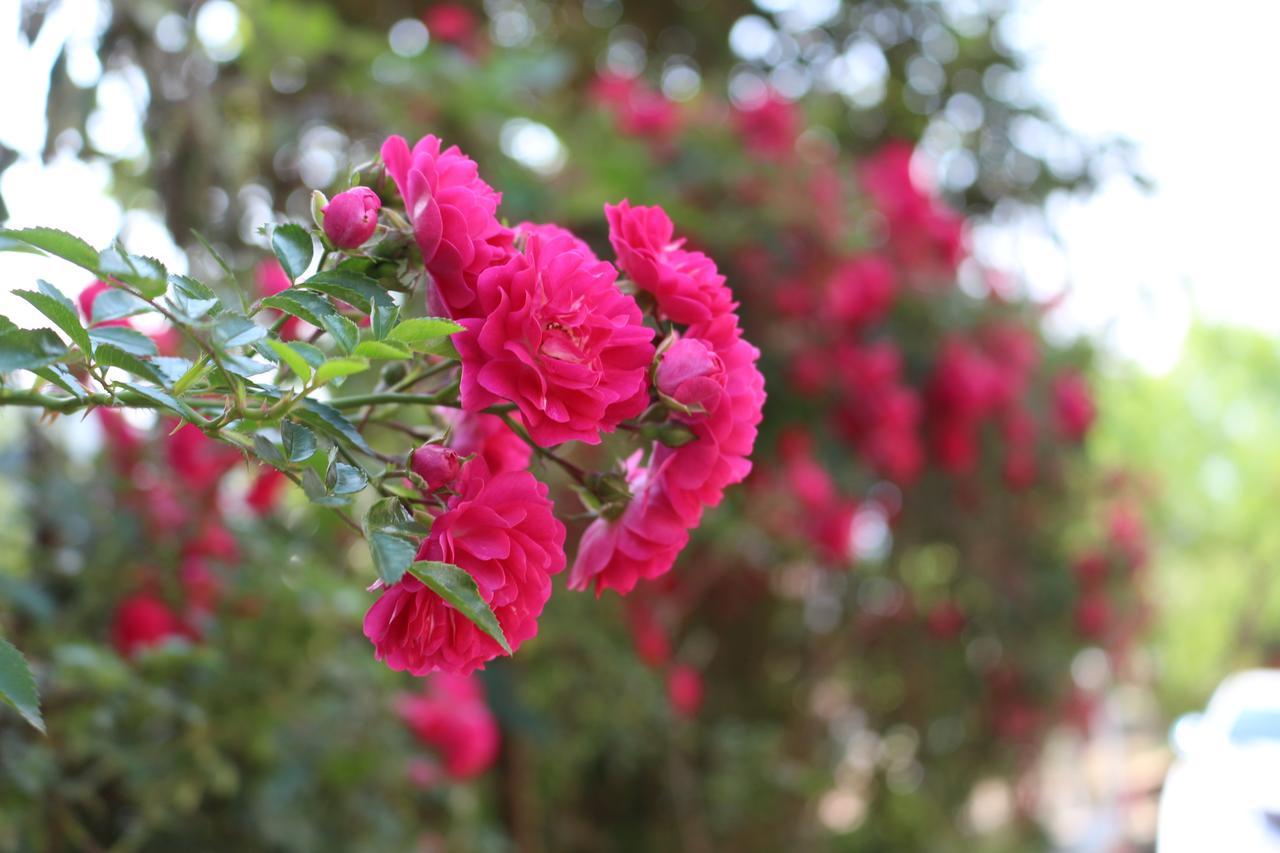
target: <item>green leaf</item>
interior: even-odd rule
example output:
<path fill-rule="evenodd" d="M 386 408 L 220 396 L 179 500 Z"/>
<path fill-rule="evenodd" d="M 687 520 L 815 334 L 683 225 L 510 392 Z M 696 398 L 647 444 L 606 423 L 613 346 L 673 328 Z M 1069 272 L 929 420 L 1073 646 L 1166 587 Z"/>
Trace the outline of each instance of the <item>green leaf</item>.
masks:
<path fill-rule="evenodd" d="M 59 364 L 55 363 L 33 369 L 35 374 L 60 387 L 79 399 L 84 399 L 87 395 L 86 389 L 81 384 L 66 368 Z"/>
<path fill-rule="evenodd" d="M 88 335 L 81 323 L 75 305 L 61 293 L 46 283 L 39 281 L 40 291 L 16 290 L 14 292 L 36 308 L 70 337 L 82 352 L 89 353 L 91 349 Z"/>
<path fill-rule="evenodd" d="M 453 342 L 450 337 L 439 337 L 417 341 L 411 345 L 416 352 L 435 355 L 458 360 L 460 357 Z"/>
<path fill-rule="evenodd" d="M 359 330 L 355 323 L 349 319 L 335 313 L 329 316 L 322 317 L 322 326 L 334 339 L 343 352 L 351 354 L 359 340 Z"/>
<path fill-rule="evenodd" d="M 308 428 L 290 420 L 284 420 L 281 425 L 281 434 L 285 457 L 291 462 L 296 463 L 304 462 L 314 455 L 317 445 L 315 434 Z"/>
<path fill-rule="evenodd" d="M 288 466 L 285 458 L 272 442 L 260 433 L 254 435 L 253 442 L 255 452 L 261 460 L 278 469 L 287 470 Z"/>
<path fill-rule="evenodd" d="M 312 373 L 311 367 L 301 353 L 286 342 L 273 339 L 268 339 L 266 343 L 271 350 L 304 382 L 309 381 Z"/>
<path fill-rule="evenodd" d="M 412 355 L 410 350 L 399 345 L 376 340 L 368 340 L 358 343 L 353 352 L 353 355 L 371 359 L 394 360 L 407 358 Z"/>
<path fill-rule="evenodd" d="M 242 356 L 228 354 L 224 354 L 221 359 L 223 367 L 230 372 L 243 378 L 249 379 L 269 372 L 274 369 L 274 365 L 270 362 Z"/>
<path fill-rule="evenodd" d="M 496 616 L 480 594 L 474 578 L 460 567 L 448 563 L 433 561 L 418 561 L 411 564 L 408 571 L 461 614 L 496 641 L 509 656 L 512 652 Z"/>
<path fill-rule="evenodd" d="M 66 346 L 56 333 L 49 329 L 30 330 L 11 328 L 0 333 L 0 373 L 21 369 L 33 370 L 53 363 L 66 356 L 68 351 Z"/>
<path fill-rule="evenodd" d="M 193 363 L 186 358 L 158 356 L 152 358 L 149 362 L 164 379 L 163 384 L 168 387 L 173 387 L 192 369 Z"/>
<path fill-rule="evenodd" d="M 35 680 L 24 656 L 7 640 L 0 638 L 0 697 L 11 706 L 31 725 L 42 733 L 46 731 L 39 706 L 39 698 Z"/>
<path fill-rule="evenodd" d="M 299 225 L 290 223 L 276 227 L 272 233 L 271 241 L 273 250 L 289 278 L 296 281 L 307 269 L 311 263 L 313 252 L 313 242 L 311 234 Z"/>
<path fill-rule="evenodd" d="M 315 385 L 322 385 L 338 377 L 347 376 L 363 372 L 369 368 L 369 359 L 355 357 L 329 359 L 315 371 Z"/>
<path fill-rule="evenodd" d="M 303 490 L 311 502 L 321 506 L 334 507 L 347 506 L 350 502 L 350 498 L 329 495 L 324 483 L 319 479 L 319 475 L 311 467 L 303 470 L 302 483 Z"/>
<path fill-rule="evenodd" d="M 346 495 L 358 493 L 368 485 L 368 477 L 364 470 L 356 466 L 340 462 L 334 462 L 327 471 L 327 484 L 331 492 L 336 495 Z"/>
<path fill-rule="evenodd" d="M 323 327 L 322 317 L 336 316 L 336 311 L 326 299 L 309 292 L 290 289 L 262 300 L 261 305 L 280 310 L 297 317 L 314 326 Z"/>
<path fill-rule="evenodd" d="M 105 250 L 99 255 L 98 264 L 102 274 L 134 287 L 145 297 L 154 298 L 164 295 L 168 282 L 168 272 L 160 262 L 149 257 L 133 255 L 121 252 L 118 248 L 113 247 Z"/>
<path fill-rule="evenodd" d="M 418 548 L 417 544 L 396 534 L 380 530 L 370 530 L 366 529 L 366 535 L 376 571 L 385 584 L 392 585 L 399 582 L 412 563 Z"/>
<path fill-rule="evenodd" d="M 180 395 L 203 379 L 214 367 L 213 363 L 203 358 L 193 364 L 189 370 L 173 384 L 172 389 L 174 394 Z"/>
<path fill-rule="evenodd" d="M 317 346 L 301 341 L 293 341 L 289 344 L 296 351 L 300 353 L 310 366 L 314 369 L 319 367 L 327 358 L 326 353 Z"/>
<path fill-rule="evenodd" d="M 372 279 L 358 273 L 342 270 L 329 270 L 318 273 L 297 286 L 335 297 L 351 304 L 366 314 L 370 313 L 373 305 L 393 306 L 395 301 Z"/>
<path fill-rule="evenodd" d="M 195 323 L 208 314 L 216 314 L 221 308 L 218 298 L 205 284 L 186 276 L 172 275 L 168 278 L 170 286 L 167 301 L 173 311 L 188 322 Z"/>
<path fill-rule="evenodd" d="M 147 398 L 187 420 L 198 423 L 204 420 L 186 403 L 178 400 L 163 390 L 149 386 L 126 381 L 117 383 L 126 387 Z"/>
<path fill-rule="evenodd" d="M 305 398 L 300 401 L 300 407 L 295 410 L 295 415 L 322 433 L 338 440 L 345 441 L 366 455 L 373 456 L 373 451 L 353 424 L 342 415 L 338 410 L 310 398 Z"/>
<path fill-rule="evenodd" d="M 392 328 L 396 325 L 399 315 L 399 309 L 393 302 L 390 306 L 374 305 L 371 317 L 371 329 L 375 338 L 380 341 L 386 338 Z"/>
<path fill-rule="evenodd" d="M 255 323 L 242 315 L 231 313 L 223 313 L 214 325 L 213 336 L 214 343 L 221 348 L 247 346 L 267 336 L 267 329 Z"/>
<path fill-rule="evenodd" d="M 112 344 L 106 343 L 97 344 L 94 353 L 94 359 L 100 365 L 106 367 L 116 367 L 158 383 L 162 383 L 162 378 L 157 370 L 148 363 Z"/>
<path fill-rule="evenodd" d="M 464 327 L 452 320 L 444 318 L 427 317 L 406 319 L 400 323 L 388 333 L 387 340 L 411 345 L 420 342 L 449 335 L 462 331 Z"/>
<path fill-rule="evenodd" d="M 109 326 L 90 329 L 88 335 L 95 345 L 109 344 L 127 353 L 138 356 L 152 356 L 157 354 L 158 350 L 154 341 L 138 331 L 125 327 Z"/>
<path fill-rule="evenodd" d="M 37 227 L 19 230 L 8 230 L 0 231 L 0 235 L 20 242 L 69 261 L 91 272 L 98 272 L 99 253 L 83 240 L 68 233 L 57 229 Z"/>
<path fill-rule="evenodd" d="M 154 310 L 151 306 L 141 299 L 128 292 L 121 290 L 112 289 L 101 292 L 94 299 L 92 307 L 91 323 L 95 325 L 136 315 Z"/>

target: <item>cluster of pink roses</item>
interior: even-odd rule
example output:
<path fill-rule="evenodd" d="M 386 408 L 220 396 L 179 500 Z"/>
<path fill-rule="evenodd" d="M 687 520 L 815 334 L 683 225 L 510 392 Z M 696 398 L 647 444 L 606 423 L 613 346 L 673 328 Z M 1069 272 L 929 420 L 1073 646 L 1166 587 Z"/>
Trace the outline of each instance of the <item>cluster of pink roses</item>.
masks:
<path fill-rule="evenodd" d="M 764 397 L 757 350 L 743 339 L 731 293 L 709 257 L 685 248 L 662 210 L 621 204 L 606 209 L 618 267 L 599 259 L 585 243 L 561 227 L 525 223 L 509 229 L 496 218 L 501 196 L 480 177 L 475 162 L 431 135 L 410 148 L 404 139 L 392 136 L 381 149 L 386 168 L 401 197 L 429 278 L 428 306 L 464 327 L 453 337 L 461 360 L 461 408 L 446 448 L 420 449 L 412 467 L 443 501 L 417 559 L 453 563 L 472 575 L 513 650 L 536 633 L 536 622 L 551 592 L 551 576 L 565 568 L 565 527 L 555 518 L 547 487 L 528 472 L 529 450 L 490 408 L 505 409 L 531 445 L 549 449 L 567 442 L 594 444 L 630 420 L 669 411 L 666 428 L 682 432 L 682 442 L 653 442 L 625 462 L 630 499 L 608 504 L 582 537 L 569 586 L 630 591 L 641 578 L 653 578 L 669 570 L 705 507 L 717 505 L 726 487 L 746 477 Z M 467 674 L 503 652 L 497 643 L 411 574 L 384 590 L 365 618 L 365 632 L 387 665 L 417 674 L 435 671 Z M 665 337 L 655 349 L 655 326 Z"/>

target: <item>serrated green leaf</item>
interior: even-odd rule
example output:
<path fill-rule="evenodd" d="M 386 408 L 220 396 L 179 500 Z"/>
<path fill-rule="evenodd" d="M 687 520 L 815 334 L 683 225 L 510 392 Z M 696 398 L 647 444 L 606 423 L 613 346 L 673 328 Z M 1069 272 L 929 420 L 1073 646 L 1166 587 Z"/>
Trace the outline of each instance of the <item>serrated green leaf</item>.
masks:
<path fill-rule="evenodd" d="M 221 359 L 222 365 L 230 372 L 243 378 L 249 379 L 270 372 L 274 369 L 274 365 L 270 362 L 237 355 L 224 354 Z"/>
<path fill-rule="evenodd" d="M 381 342 L 398 322 L 399 312 L 398 308 L 393 302 L 390 306 L 374 305 L 371 315 L 371 330 L 375 338 Z"/>
<path fill-rule="evenodd" d="M 312 399 L 304 398 L 295 412 L 296 416 L 324 434 L 347 443 L 366 455 L 373 456 L 373 451 L 353 424 L 336 409 Z"/>
<path fill-rule="evenodd" d="M 319 367 L 328 357 L 323 350 L 316 346 L 306 342 L 300 341 L 293 341 L 289 344 L 306 359 L 307 363 L 314 369 Z"/>
<path fill-rule="evenodd" d="M 363 372 L 369 368 L 369 359 L 355 357 L 329 359 L 315 370 L 315 385 L 322 385 L 338 377 L 348 376 Z"/>
<path fill-rule="evenodd" d="M 112 289 L 100 292 L 94 299 L 92 307 L 91 323 L 95 325 L 125 318 L 155 310 L 143 300 L 123 290 Z"/>
<path fill-rule="evenodd" d="M 305 273 L 311 262 L 313 254 L 313 241 L 310 232 L 296 224 L 291 223 L 278 226 L 273 230 L 271 240 L 273 250 L 289 278 L 294 281 Z"/>
<path fill-rule="evenodd" d="M 101 343 L 96 346 L 94 353 L 94 360 L 103 367 L 115 367 L 145 378 L 157 383 L 161 383 L 162 379 L 158 371 L 148 363 L 134 355 L 108 343 Z"/>
<path fill-rule="evenodd" d="M 117 383 L 128 388 L 162 406 L 189 421 L 198 422 L 202 420 L 198 414 L 186 403 L 175 398 L 161 389 L 126 381 Z"/>
<path fill-rule="evenodd" d="M 54 363 L 32 370 L 35 374 L 62 388 L 77 398 L 83 400 L 87 395 L 87 391 L 66 368 L 59 364 Z"/>
<path fill-rule="evenodd" d="M 39 705 L 39 698 L 36 683 L 25 657 L 7 640 L 0 638 L 0 698 L 15 709 L 27 722 L 42 733 L 46 731 Z"/>
<path fill-rule="evenodd" d="M 109 326 L 90 329 L 88 335 L 95 345 L 109 344 L 118 349 L 136 356 L 152 356 L 158 353 L 157 346 L 151 338 L 135 330 L 120 326 Z"/>
<path fill-rule="evenodd" d="M 402 321 L 388 333 L 387 340 L 411 345 L 420 342 L 435 338 L 443 337 L 462 331 L 464 327 L 452 320 L 444 318 L 427 317 L 425 318 L 411 318 Z"/>
<path fill-rule="evenodd" d="M 303 470 L 302 485 L 304 492 L 311 502 L 321 506 L 332 507 L 341 507 L 350 504 L 350 498 L 330 495 L 316 472 L 309 467 Z"/>
<path fill-rule="evenodd" d="M 254 451 L 259 458 L 273 467 L 283 470 L 287 470 L 288 466 L 285 458 L 280 451 L 267 437 L 259 433 L 254 435 L 253 440 Z"/>
<path fill-rule="evenodd" d="M 352 353 L 359 340 L 359 330 L 355 323 L 349 319 L 335 313 L 329 316 L 322 317 L 322 327 L 333 337 L 339 348 L 348 354 Z"/>
<path fill-rule="evenodd" d="M 88 334 L 81 323 L 75 306 L 66 297 L 44 282 L 40 282 L 41 291 L 17 290 L 13 292 L 32 305 L 70 337 L 73 342 L 85 353 L 91 352 L 91 347 Z"/>
<path fill-rule="evenodd" d="M 186 276 L 170 275 L 167 301 L 174 312 L 187 321 L 195 323 L 207 315 L 217 314 L 221 307 L 219 300 L 212 290 L 199 281 Z"/>
<path fill-rule="evenodd" d="M 331 493 L 338 495 L 348 495 L 357 493 L 363 490 L 368 484 L 367 474 L 359 467 L 345 463 L 335 461 L 329 468 L 327 474 L 327 484 Z"/>
<path fill-rule="evenodd" d="M 421 340 L 410 345 L 415 352 L 440 356 L 451 359 L 459 359 L 460 357 L 451 337 L 440 337 Z"/>
<path fill-rule="evenodd" d="M 367 530 L 366 535 L 375 568 L 381 580 L 389 586 L 399 582 L 412 563 L 418 548 L 417 544 L 396 534 L 381 530 Z"/>
<path fill-rule="evenodd" d="M 49 329 L 27 330 L 14 327 L 0 333 L 0 373 L 21 369 L 31 370 L 51 364 L 66 356 L 68 351 L 66 346 L 56 333 Z"/>
<path fill-rule="evenodd" d="M 296 286 L 319 292 L 343 300 L 365 313 L 369 313 L 374 305 L 389 306 L 394 305 L 393 299 L 373 279 L 355 272 L 343 270 L 326 270 L 318 273 Z"/>
<path fill-rule="evenodd" d="M 270 338 L 266 343 L 271 350 L 304 382 L 308 382 L 312 374 L 312 369 L 301 353 L 293 348 L 289 343 Z"/>
<path fill-rule="evenodd" d="M 388 343 L 383 341 L 368 340 L 358 343 L 354 350 L 353 355 L 371 359 L 388 360 L 404 359 L 409 357 L 413 354 L 409 349 L 397 344 Z"/>
<path fill-rule="evenodd" d="M 101 273 L 136 288 L 144 297 L 155 298 L 164 294 L 168 283 L 168 272 L 160 262 L 152 258 L 124 253 L 114 246 L 100 253 L 98 263 Z"/>
<path fill-rule="evenodd" d="M 172 387 L 192 369 L 193 364 L 188 358 L 157 356 L 152 358 L 149 362 L 158 372 L 164 380 L 163 384 L 167 387 Z"/>
<path fill-rule="evenodd" d="M 232 313 L 223 313 L 214 324 L 213 335 L 214 343 L 221 348 L 225 348 L 247 346 L 267 336 L 267 329 L 255 323 L 245 316 Z"/>
<path fill-rule="evenodd" d="M 292 288 L 262 300 L 261 304 L 265 307 L 275 308 L 297 317 L 316 327 L 323 327 L 323 317 L 336 316 L 336 311 L 327 300 L 313 293 L 291 289 Z"/>
<path fill-rule="evenodd" d="M 315 434 L 308 428 L 290 420 L 284 420 L 281 425 L 281 434 L 285 457 L 291 462 L 296 463 L 304 462 L 314 455 L 317 445 Z"/>
<path fill-rule="evenodd" d="M 85 269 L 96 273 L 98 269 L 99 253 L 85 241 L 66 232 L 57 229 L 37 227 L 19 230 L 8 230 L 0 231 L 0 236 L 4 236 L 69 261 Z"/>
<path fill-rule="evenodd" d="M 503 631 L 493 611 L 481 596 L 474 578 L 459 566 L 437 561 L 418 561 L 411 564 L 408 571 L 462 615 L 495 640 L 509 656 L 512 652 Z"/>

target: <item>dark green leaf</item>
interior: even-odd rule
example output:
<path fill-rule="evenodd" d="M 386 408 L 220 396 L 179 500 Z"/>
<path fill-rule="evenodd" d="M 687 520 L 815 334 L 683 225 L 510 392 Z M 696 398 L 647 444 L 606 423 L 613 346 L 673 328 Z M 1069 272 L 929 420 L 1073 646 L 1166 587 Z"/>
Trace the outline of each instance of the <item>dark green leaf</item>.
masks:
<path fill-rule="evenodd" d="M 336 495 L 346 495 L 358 493 L 368 485 L 368 478 L 365 472 L 359 467 L 340 462 L 334 462 L 327 471 L 327 484 L 331 492 Z"/>
<path fill-rule="evenodd" d="M 372 558 L 379 577 L 388 585 L 398 583 L 413 561 L 418 547 L 416 543 L 398 535 L 381 530 L 367 530 L 366 533 Z"/>
<path fill-rule="evenodd" d="M 116 367 L 158 383 L 162 383 L 162 377 L 153 366 L 134 355 L 108 343 L 101 343 L 95 348 L 94 359 L 100 365 L 106 367 Z"/>
<path fill-rule="evenodd" d="M 127 353 L 138 356 L 152 356 L 157 354 L 158 350 L 154 341 L 145 335 L 135 330 L 126 327 L 109 326 L 90 329 L 88 333 L 89 338 L 97 345 L 109 344 Z"/>
<path fill-rule="evenodd" d="M 51 364 L 66 356 L 68 351 L 66 346 L 56 333 L 49 329 L 28 330 L 12 328 L 0 333 L 0 373 L 21 369 L 31 370 Z"/>
<path fill-rule="evenodd" d="M 334 339 L 343 352 L 350 354 L 358 342 L 359 338 L 359 330 L 355 323 L 349 319 L 335 313 L 329 316 L 322 317 L 322 326 Z"/>
<path fill-rule="evenodd" d="M 0 231 L 0 235 L 39 249 L 69 261 L 85 269 L 96 273 L 98 269 L 99 253 L 87 243 L 79 238 L 58 229 L 36 227 L 19 230 L 10 230 Z"/>
<path fill-rule="evenodd" d="M 393 303 L 389 306 L 380 305 L 374 305 L 373 311 L 371 315 L 371 329 L 375 338 L 380 341 L 384 339 L 397 322 L 399 315 L 399 309 Z"/>
<path fill-rule="evenodd" d="M 346 442 L 367 455 L 374 455 L 372 450 L 354 425 L 336 409 L 309 398 L 304 398 L 300 403 L 300 408 L 295 411 L 296 416 L 321 432 L 333 438 Z"/>
<path fill-rule="evenodd" d="M 303 470 L 302 485 L 304 492 L 311 502 L 321 506 L 332 507 L 341 507 L 350 504 L 350 498 L 338 496 L 329 495 L 324 483 L 320 480 L 319 476 L 311 467 Z"/>
<path fill-rule="evenodd" d="M 267 438 L 260 433 L 254 435 L 253 440 L 254 449 L 259 458 L 270 465 L 278 469 L 287 470 L 288 466 L 284 457 L 276 446 Z"/>
<path fill-rule="evenodd" d="M 24 656 L 8 641 L 0 637 L 0 698 L 11 706 L 31 725 L 44 734 L 45 728 L 39 705 L 39 698 L 35 680 Z"/>
<path fill-rule="evenodd" d="M 249 379 L 269 372 L 274 369 L 270 362 L 236 355 L 224 354 L 221 359 L 223 367 L 230 372 L 240 377 Z"/>
<path fill-rule="evenodd" d="M 144 297 L 155 298 L 164 294 L 168 281 L 168 273 L 162 264 L 152 258 L 124 253 L 114 246 L 100 253 L 98 264 L 103 274 L 136 288 Z"/>
<path fill-rule="evenodd" d="M 289 278 L 296 281 L 298 277 L 304 274 L 311 262 L 313 253 L 313 242 L 311 234 L 299 225 L 290 223 L 276 227 L 272 233 L 272 248 Z"/>
<path fill-rule="evenodd" d="M 375 304 L 383 306 L 393 306 L 395 301 L 372 279 L 360 274 L 343 270 L 329 270 L 318 273 L 297 286 L 329 295 L 347 302 L 367 314 Z"/>
<path fill-rule="evenodd" d="M 308 428 L 290 420 L 284 420 L 281 425 L 281 433 L 285 456 L 290 462 L 301 463 L 312 457 L 316 451 L 317 443 L 314 433 Z"/>
<path fill-rule="evenodd" d="M 413 344 L 431 339 L 450 335 L 463 330 L 463 326 L 450 319 L 430 317 L 426 318 L 411 318 L 402 321 L 388 333 L 387 340 L 407 344 Z"/>
<path fill-rule="evenodd" d="M 189 322 L 195 323 L 208 314 L 216 314 L 221 307 L 217 296 L 203 283 L 185 276 L 171 275 L 169 279 L 170 287 L 167 299 L 171 309 L 182 318 Z"/>
<path fill-rule="evenodd" d="M 416 561 L 409 568 L 409 572 L 480 629 L 497 641 L 504 651 L 509 655 L 511 650 L 496 616 L 481 596 L 474 578 L 460 567 L 448 563 L 433 561 Z"/>
<path fill-rule="evenodd" d="M 175 398 L 161 389 L 126 381 L 117 383 L 136 392 L 189 421 L 198 422 L 202 419 L 188 404 Z"/>
<path fill-rule="evenodd" d="M 91 351 L 88 334 L 81 323 L 75 306 L 66 297 L 44 282 L 40 282 L 41 291 L 18 290 L 14 292 L 36 308 L 47 318 L 57 325 L 86 354 Z"/>
<path fill-rule="evenodd" d="M 336 312 L 326 299 L 309 292 L 292 289 L 287 290 L 262 300 L 263 306 L 277 309 L 298 317 L 310 324 L 319 327 L 323 326 L 322 318 L 329 316 L 336 316 Z"/>
<path fill-rule="evenodd" d="M 223 313 L 214 325 L 213 336 L 214 343 L 221 348 L 245 346 L 264 338 L 267 334 L 266 328 L 241 315 L 232 313 Z"/>

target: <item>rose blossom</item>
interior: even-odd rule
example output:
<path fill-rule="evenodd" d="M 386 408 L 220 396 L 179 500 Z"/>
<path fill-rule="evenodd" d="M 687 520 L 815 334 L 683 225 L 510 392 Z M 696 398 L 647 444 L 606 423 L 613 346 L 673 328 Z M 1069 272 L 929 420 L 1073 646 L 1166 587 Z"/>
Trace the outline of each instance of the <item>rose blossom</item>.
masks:
<path fill-rule="evenodd" d="M 437 444 L 425 444 L 410 453 L 409 459 L 409 468 L 425 481 L 429 490 L 434 491 L 450 484 L 458 477 L 462 465 L 460 457 L 456 451 Z"/>
<path fill-rule="evenodd" d="M 667 682 L 667 691 L 670 704 L 674 712 L 681 717 L 690 718 L 695 716 L 701 707 L 705 691 L 702 677 L 697 670 L 686 664 L 676 664 L 668 671 Z"/>
<path fill-rule="evenodd" d="M 464 781 L 480 775 L 491 766 L 496 758 L 500 742 L 498 726 L 485 700 L 482 686 L 476 677 L 435 673 L 425 678 L 422 693 L 400 695 L 395 706 L 400 717 L 419 740 L 440 752 L 446 773 L 455 780 Z"/>
<path fill-rule="evenodd" d="M 513 230 L 517 241 L 522 239 L 526 241 L 533 235 L 537 235 L 544 243 L 554 238 L 567 238 L 573 241 L 573 248 L 590 260 L 598 263 L 599 259 L 587 243 L 565 228 L 556 224 L 548 223 L 543 224 L 527 222 L 522 222 L 515 226 Z"/>
<path fill-rule="evenodd" d="M 1068 371 L 1058 376 L 1053 382 L 1052 388 L 1055 424 L 1060 435 L 1070 442 L 1080 442 L 1086 436 L 1096 416 L 1096 409 L 1089 386 L 1084 378 L 1077 373 Z"/>
<path fill-rule="evenodd" d="M 684 241 L 675 239 L 673 223 L 661 207 L 632 206 L 629 201 L 624 200 L 617 205 L 605 205 L 609 228 L 609 238 L 617 257 L 619 267 L 640 287 L 654 295 L 661 312 L 675 322 L 685 324 L 705 322 L 732 311 L 736 306 L 723 276 L 719 274 L 713 261 L 701 252 L 689 251 L 682 248 Z"/>
<path fill-rule="evenodd" d="M 357 248 L 370 239 L 376 229 L 381 202 L 377 194 L 367 187 L 357 186 L 336 195 L 322 210 L 324 217 L 323 223 L 325 234 L 334 245 L 341 249 Z"/>
<path fill-rule="evenodd" d="M 474 454 L 483 459 L 491 475 L 512 471 L 526 471 L 529 467 L 533 449 L 506 425 L 501 418 L 493 414 L 460 412 L 455 410 L 447 413 L 450 420 L 452 431 L 448 441 L 449 446 L 464 456 Z"/>
<path fill-rule="evenodd" d="M 796 106 L 776 93 L 771 91 L 748 104 L 733 109 L 733 122 L 748 151 L 757 157 L 765 160 L 786 161 L 794 154 L 800 130 L 801 117 Z"/>
<path fill-rule="evenodd" d="M 656 382 L 659 392 L 696 413 L 704 413 L 717 408 L 725 386 L 725 368 L 720 358 L 702 341 L 689 338 L 681 338 L 672 343 L 663 353 L 656 372 Z"/>
<path fill-rule="evenodd" d="M 616 271 L 607 263 L 593 261 L 576 249 L 571 238 L 559 237 L 546 241 L 533 234 L 522 252 L 480 274 L 475 291 L 481 316 L 460 320 L 466 330 L 454 337 L 462 362 L 461 398 L 464 409 L 474 412 L 507 401 L 515 403 L 532 440 L 545 447 L 572 440 L 597 445 L 600 431 L 612 431 L 621 420 L 641 414 L 649 401 L 645 375 L 653 356 L 652 336 L 634 300 L 615 287 Z"/>
<path fill-rule="evenodd" d="M 474 578 L 481 595 L 494 613 L 513 652 L 537 633 L 537 620 L 551 592 L 551 575 L 565 568 L 564 526 L 554 517 L 547 487 L 527 472 L 507 472 L 490 477 L 483 461 L 475 458 L 464 466 L 446 511 L 436 518 L 417 556 L 419 560 L 443 561 L 460 567 Z M 391 668 L 421 675 L 438 670 L 464 676 L 503 652 L 499 644 L 412 575 L 385 589 L 364 617 L 364 634 L 375 644 L 376 656 Z"/>
<path fill-rule="evenodd" d="M 431 134 L 424 137 L 410 150 L 405 139 L 399 136 L 388 137 L 381 150 L 382 158 L 404 201 L 424 263 L 434 282 L 436 291 L 444 306 L 455 317 L 480 315 L 472 282 L 478 274 L 507 255 L 512 237 L 511 232 L 498 222 L 495 215 L 502 196 L 480 178 L 476 164 L 455 146 L 441 151 L 441 140 Z"/>
<path fill-rule="evenodd" d="M 126 657 L 132 657 L 144 649 L 159 645 L 171 638 L 189 636 L 188 632 L 177 616 L 162 599 L 147 593 L 136 593 L 122 601 L 116 609 L 112 627 L 112 641 L 119 654 Z"/>

